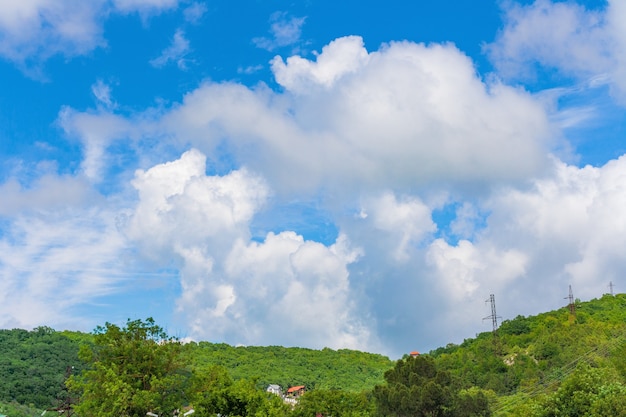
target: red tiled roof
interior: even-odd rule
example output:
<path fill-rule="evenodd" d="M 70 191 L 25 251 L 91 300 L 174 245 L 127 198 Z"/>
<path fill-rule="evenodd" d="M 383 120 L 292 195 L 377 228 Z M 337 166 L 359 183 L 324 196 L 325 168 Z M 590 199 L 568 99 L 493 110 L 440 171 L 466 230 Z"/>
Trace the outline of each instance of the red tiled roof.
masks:
<path fill-rule="evenodd" d="M 294 386 L 288 389 L 287 392 L 287 393 L 291 393 L 297 391 L 298 391 L 305 388 L 304 384 L 299 386 Z"/>

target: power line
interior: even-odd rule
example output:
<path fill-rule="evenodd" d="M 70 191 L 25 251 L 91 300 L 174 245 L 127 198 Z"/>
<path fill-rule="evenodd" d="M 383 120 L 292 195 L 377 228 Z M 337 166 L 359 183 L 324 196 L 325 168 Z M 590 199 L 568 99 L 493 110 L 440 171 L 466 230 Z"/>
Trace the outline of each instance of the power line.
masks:
<path fill-rule="evenodd" d="M 541 393 L 545 392 L 546 388 L 560 383 L 574 372 L 582 361 L 592 365 L 591 359 L 593 354 L 597 353 L 604 357 L 609 356 L 610 351 L 614 349 L 618 344 L 624 342 L 624 337 L 616 334 L 608 344 L 594 348 L 581 355 L 569 363 L 553 371 L 552 374 L 532 388 L 517 390 L 515 394 L 522 394 L 519 396 L 509 396 L 495 408 L 492 410 L 494 414 L 508 409 L 514 406 L 518 403 L 527 399 L 526 397 L 531 398 Z"/>

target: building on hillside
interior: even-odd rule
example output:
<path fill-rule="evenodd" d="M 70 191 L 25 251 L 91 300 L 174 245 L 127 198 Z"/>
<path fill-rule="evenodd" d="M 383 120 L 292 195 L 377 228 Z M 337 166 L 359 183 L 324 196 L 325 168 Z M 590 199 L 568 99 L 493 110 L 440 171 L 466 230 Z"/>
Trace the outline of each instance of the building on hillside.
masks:
<path fill-rule="evenodd" d="M 417 351 L 412 351 L 411 353 L 410 351 L 410 356 L 412 357 L 416 357 L 420 355 L 421 354 Z"/>
<path fill-rule="evenodd" d="M 297 398 L 303 394 L 304 394 L 305 390 L 306 390 L 304 385 L 298 385 L 300 386 L 295 386 L 288 388 L 286 395 L 289 397 L 293 398 Z"/>
<path fill-rule="evenodd" d="M 279 385 L 275 384 L 271 384 L 267 387 L 266 391 L 269 393 L 270 393 L 283 397 L 283 394 L 282 389 Z"/>

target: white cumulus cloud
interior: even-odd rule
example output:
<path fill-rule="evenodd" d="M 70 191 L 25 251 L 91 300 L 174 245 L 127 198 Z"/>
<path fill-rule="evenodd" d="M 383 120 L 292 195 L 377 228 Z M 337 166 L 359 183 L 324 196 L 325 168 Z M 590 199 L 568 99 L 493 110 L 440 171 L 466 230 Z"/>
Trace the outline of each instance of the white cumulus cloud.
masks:
<path fill-rule="evenodd" d="M 277 189 L 327 186 L 347 189 L 359 184 L 407 187 L 430 182 L 478 186 L 499 178 L 504 182 L 522 180 L 546 168 L 548 164 L 547 154 L 555 145 L 553 131 L 542 103 L 523 91 L 494 82 L 486 83 L 477 76 L 471 60 L 452 45 L 425 45 L 406 42 L 388 44 L 376 52 L 367 53 L 359 37 L 340 38 L 327 45 L 314 63 L 298 56 L 275 61 L 274 69 L 277 79 L 289 91 L 277 94 L 262 88 L 251 89 L 235 84 L 205 84 L 186 96 L 181 106 L 176 107 L 166 118 L 167 129 L 209 155 L 222 140 L 232 141 L 239 160 L 265 175 Z"/>
<path fill-rule="evenodd" d="M 249 222 L 267 199 L 269 190 L 263 181 L 243 170 L 234 171 L 227 175 L 210 177 L 205 174 L 205 156 L 198 151 L 192 150 L 183 154 L 180 159 L 137 172 L 133 185 L 139 193 L 139 204 L 124 226 L 127 236 L 136 243 L 146 258 L 160 266 L 174 262 L 180 270 L 182 291 L 178 304 L 180 313 L 189 321 L 193 338 L 225 338 L 234 343 L 276 343 L 322 347 L 366 347 L 369 339 L 365 326 L 352 316 L 347 265 L 358 259 L 358 250 L 350 249 L 345 237 L 328 247 L 319 243 L 306 241 L 294 232 L 286 231 L 277 235 L 270 233 L 261 244 L 250 240 Z"/>
<path fill-rule="evenodd" d="M 85 147 L 80 175 L 96 185 L 112 158 L 115 145 L 127 144 L 137 156 L 117 180 L 133 187 L 137 201 L 130 201 L 116 223 L 136 253 L 152 266 L 174 268 L 181 273 L 177 313 L 187 320 L 194 337 L 230 343 L 344 347 L 363 347 L 393 354 L 458 341 L 484 330 L 485 298 L 495 293 L 502 317 L 508 318 L 561 306 L 569 284 L 580 299 L 598 296 L 625 266 L 618 250 L 624 246 L 625 161 L 623 157 L 600 167 L 577 167 L 561 161 L 553 154 L 562 134 L 541 97 L 477 74 L 472 61 L 453 45 L 394 42 L 368 52 L 358 36 L 331 41 L 314 59 L 303 57 L 275 58 L 273 70 L 280 87 L 276 92 L 263 84 L 252 88 L 239 84 L 206 82 L 189 92 L 179 103 L 124 116 L 108 111 L 63 110 L 59 124 Z M 282 208 L 304 204 L 334 228 L 333 236 L 324 243 L 285 225 Z M 275 221 L 261 233 L 251 231 L 260 214 Z M 7 190 L 28 195 L 16 185 L 6 184 Z M 16 213 L 17 207 L 4 206 L 5 213 Z"/>

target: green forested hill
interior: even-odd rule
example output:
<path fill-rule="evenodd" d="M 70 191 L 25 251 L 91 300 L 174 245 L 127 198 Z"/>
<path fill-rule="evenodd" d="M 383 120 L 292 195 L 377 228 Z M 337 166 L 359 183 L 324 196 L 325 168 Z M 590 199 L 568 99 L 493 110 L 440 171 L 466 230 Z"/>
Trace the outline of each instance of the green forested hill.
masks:
<path fill-rule="evenodd" d="M 71 332 L 57 332 L 47 327 L 39 327 L 31 331 L 19 329 L 7 330 L 0 330 L 0 402 L 14 402 L 27 405 L 31 404 L 41 408 L 51 407 L 56 403 L 57 397 L 62 389 L 67 368 L 74 366 L 75 371 L 80 372 L 82 365 L 77 357 L 80 340 L 88 340 L 89 335 Z"/>
<path fill-rule="evenodd" d="M 295 385 L 305 385 L 311 389 L 340 389 L 351 392 L 358 392 L 371 389 L 384 381 L 382 374 L 393 366 L 393 362 L 385 356 L 350 350 L 287 348 L 278 346 L 262 347 L 234 347 L 229 345 L 202 342 L 184 344 L 184 353 L 191 367 L 195 369 L 215 365 L 225 367 L 233 380 L 245 379 L 254 381 L 259 389 L 265 389 L 270 384 L 278 384 L 285 388 Z M 54 407 L 62 389 L 67 366 L 75 366 L 74 373 L 79 373 L 85 365 L 78 359 L 79 344 L 92 342 L 92 335 L 78 332 L 58 332 L 46 327 L 41 327 L 31 331 L 17 329 L 0 331 L 0 402 L 14 402 L 44 408 Z"/>
<path fill-rule="evenodd" d="M 188 352 L 192 357 L 192 361 L 196 366 L 207 365 L 220 365 L 228 369 L 233 379 L 255 379 L 258 387 L 266 387 L 270 384 L 277 384 L 285 388 L 297 385 L 305 385 L 310 389 L 341 389 L 346 391 L 357 392 L 371 389 L 384 381 L 384 372 L 393 367 L 393 361 L 382 355 L 350 350 L 332 350 L 327 348 L 320 350 L 300 348 L 287 348 L 278 346 L 260 347 L 234 347 L 224 344 L 216 344 L 201 342 L 197 344 L 193 343 L 187 346 Z"/>
<path fill-rule="evenodd" d="M 626 378 L 626 293 L 613 296 L 609 295 L 586 302 L 576 301 L 575 315 L 571 314 L 568 307 L 530 317 L 521 316 L 502 322 L 495 336 L 490 332 L 483 333 L 473 339 L 468 339 L 459 345 L 449 345 L 431 352 L 440 368 L 448 370 L 464 388 L 474 386 L 493 391 L 498 398 L 493 407 L 497 415 L 605 415 L 595 414 L 532 413 L 529 408 L 545 409 L 551 401 L 555 401 L 565 387 L 583 383 L 592 386 L 584 396 L 582 387 L 575 388 L 583 402 L 591 403 L 603 390 L 622 392 Z M 621 401 L 626 405 L 626 396 Z"/>
<path fill-rule="evenodd" d="M 239 347 L 205 342 L 184 344 L 181 348 L 181 360 L 186 370 L 175 377 L 184 379 L 192 376 L 201 386 L 189 387 L 205 410 L 232 404 L 238 398 L 254 399 L 258 407 L 274 407 L 275 416 L 306 416 L 312 410 L 324 409 L 335 417 L 415 415 L 391 411 L 397 406 L 415 409 L 430 404 L 446 416 L 518 416 L 523 417 L 578 416 L 626 416 L 626 293 L 577 303 L 574 316 L 567 307 L 530 317 L 521 316 L 502 322 L 496 334 L 485 332 L 458 345 L 450 344 L 432 351 L 418 360 L 408 357 L 396 363 L 381 355 L 348 350 L 289 348 L 276 346 L 262 347 Z M 0 409 L 12 406 L 12 414 L 24 414 L 14 405 L 21 404 L 42 409 L 53 406 L 61 392 L 67 366 L 75 366 L 74 373 L 79 374 L 86 365 L 77 359 L 80 344 L 93 346 L 95 335 L 75 332 L 57 332 L 45 326 L 32 330 L 0 330 Z M 259 396 L 269 384 L 279 384 L 284 388 L 304 384 L 308 390 L 298 407 L 288 413 L 276 405 L 268 405 L 266 396 Z M 356 407 L 358 412 L 345 411 Z"/>

